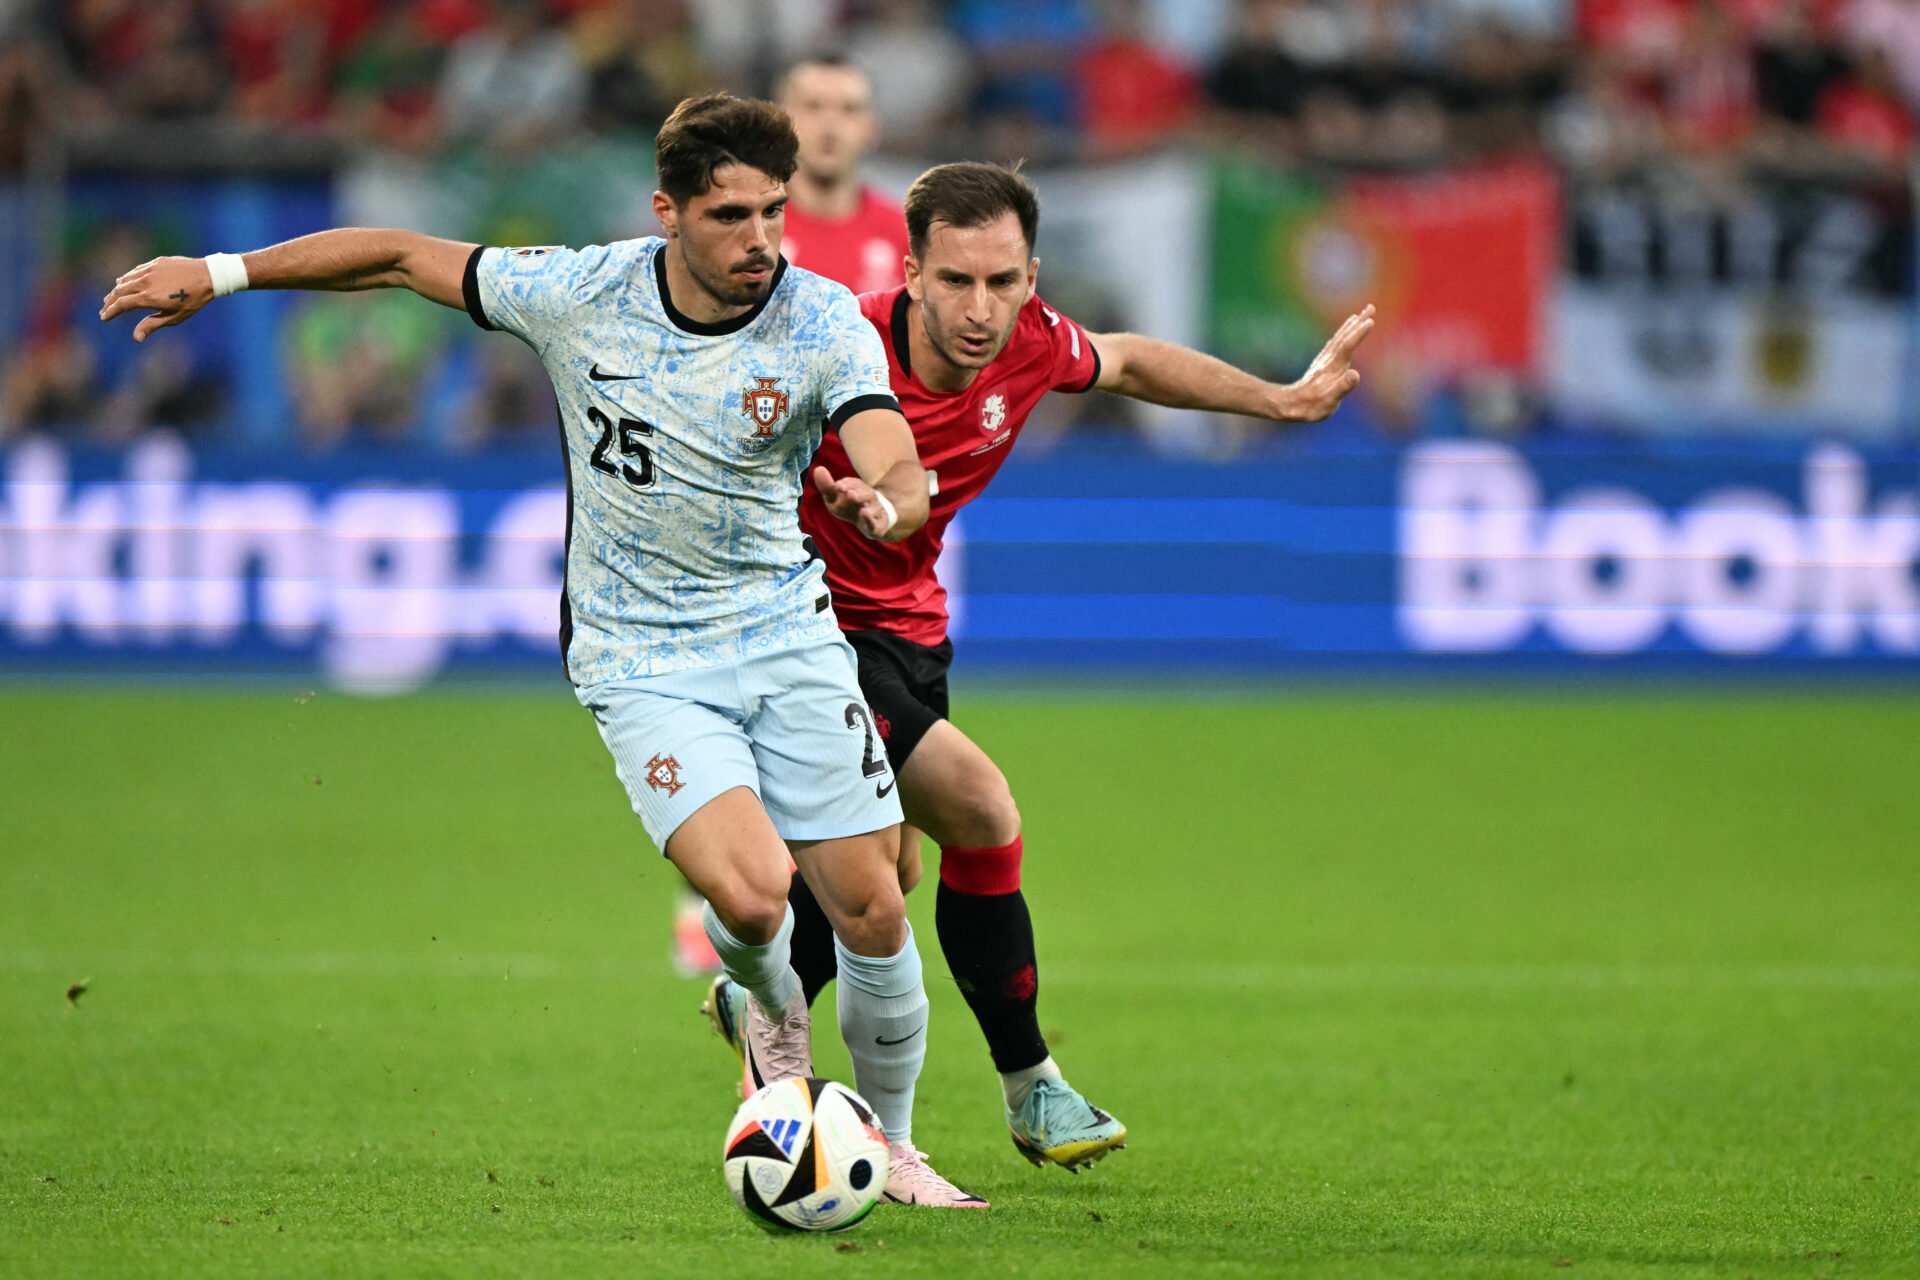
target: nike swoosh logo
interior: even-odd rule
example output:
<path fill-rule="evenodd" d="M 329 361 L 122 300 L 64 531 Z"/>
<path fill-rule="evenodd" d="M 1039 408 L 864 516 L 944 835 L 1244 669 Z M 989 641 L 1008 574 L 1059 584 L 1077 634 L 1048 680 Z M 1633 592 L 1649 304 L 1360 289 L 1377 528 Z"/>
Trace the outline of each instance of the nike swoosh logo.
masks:
<path fill-rule="evenodd" d="M 907 1035 L 894 1040 L 889 1040 L 876 1036 L 875 1043 L 882 1046 L 891 1046 L 904 1043 L 917 1035 L 922 1028 L 917 1028 Z"/>
<path fill-rule="evenodd" d="M 893 789 L 898 779 L 891 779 L 884 784 L 877 785 L 876 790 L 876 798 L 884 799 Z"/>
<path fill-rule="evenodd" d="M 642 374 L 625 375 L 621 374 L 604 373 L 599 370 L 596 362 L 589 372 L 590 380 L 598 382 L 624 380 L 634 380 L 646 376 Z"/>

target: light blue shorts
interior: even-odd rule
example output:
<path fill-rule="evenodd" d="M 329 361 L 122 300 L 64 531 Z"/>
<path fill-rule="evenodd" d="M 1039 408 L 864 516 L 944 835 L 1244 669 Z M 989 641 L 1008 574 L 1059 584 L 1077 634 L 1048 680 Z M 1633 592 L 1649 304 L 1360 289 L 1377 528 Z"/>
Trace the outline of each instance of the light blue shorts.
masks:
<path fill-rule="evenodd" d="M 783 840 L 806 842 L 868 833 L 903 821 L 894 776 L 857 681 L 854 650 L 837 632 L 830 639 L 749 658 L 738 664 L 577 687 L 577 698 L 592 712 L 637 815 L 660 851 L 680 824 L 710 800 L 737 786 L 754 790 Z"/>

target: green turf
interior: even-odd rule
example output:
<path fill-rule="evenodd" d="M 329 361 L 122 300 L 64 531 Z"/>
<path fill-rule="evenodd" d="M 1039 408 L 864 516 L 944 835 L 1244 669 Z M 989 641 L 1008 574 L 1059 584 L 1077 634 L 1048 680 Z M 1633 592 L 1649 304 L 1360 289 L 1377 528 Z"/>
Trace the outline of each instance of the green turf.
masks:
<path fill-rule="evenodd" d="M 996 1203 L 988 1216 L 884 1208 L 847 1238 L 768 1239 L 726 1200 L 716 1158 L 730 1106 L 728 1061 L 694 1014 L 700 987 L 666 973 L 664 926 L 675 881 L 646 846 L 587 718 L 559 686 L 540 693 L 442 694 L 379 704 L 270 688 L 238 693 L 0 689 L 0 1275 L 1250 1275 L 1449 1277 L 1580 1275 L 1917 1276 L 1920 1263 L 1920 700 L 1853 695 L 1303 696 L 1227 701 L 968 699 L 962 718 L 1012 777 L 1027 822 L 1029 894 L 1041 927 L 1044 1023 L 1073 1079 L 1132 1126 L 1132 1147 L 1080 1179 L 1028 1168 L 1007 1143 L 983 1046 L 937 957 L 928 892 L 914 899 L 936 1010 L 916 1135 L 942 1168 Z"/>

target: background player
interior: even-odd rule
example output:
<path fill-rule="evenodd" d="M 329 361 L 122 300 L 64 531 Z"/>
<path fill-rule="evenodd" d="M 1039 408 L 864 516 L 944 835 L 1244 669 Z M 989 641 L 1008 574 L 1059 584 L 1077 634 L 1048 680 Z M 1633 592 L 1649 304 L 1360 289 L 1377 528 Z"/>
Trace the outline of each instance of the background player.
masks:
<path fill-rule="evenodd" d="M 790 262 L 862 293 L 899 286 L 908 242 L 900 202 L 861 182 L 858 164 L 879 136 L 871 105 L 871 88 L 865 73 L 844 58 L 822 57 L 797 63 L 782 80 L 779 96 L 791 119 L 800 144 L 794 174 L 788 181 L 781 252 Z M 689 976 L 718 971 L 722 964 L 706 935 L 703 900 L 690 889 L 682 895 L 675 917 L 673 959 L 676 970 Z"/>
<path fill-rule="evenodd" d="M 856 480 L 813 469 L 815 494 L 865 539 L 903 538 L 925 521 L 928 484 L 888 383 L 883 351 L 848 292 L 781 259 L 781 217 L 798 140 L 777 105 L 714 95 L 682 102 L 658 133 L 655 210 L 666 236 L 585 248 L 490 249 L 398 231 L 335 229 L 241 256 L 155 259 L 121 277 L 102 305 L 102 320 L 145 307 L 134 339 L 188 319 L 215 297 L 246 287 L 348 290 L 400 286 L 520 337 L 540 355 L 560 401 L 570 511 L 560 646 L 568 675 L 599 727 L 635 809 L 658 847 L 709 901 L 705 928 L 743 1000 L 744 1071 L 749 1084 L 811 1073 L 809 1012 L 789 959 L 789 854 L 811 881 L 831 920 L 846 990 L 840 1017 L 860 1092 L 874 1105 L 893 1150 L 887 1195 L 911 1203 L 981 1205 L 928 1168 L 910 1140 L 913 1090 L 924 1053 L 927 1001 L 896 870 L 900 809 L 855 679 L 853 653 L 837 631 L 817 562 L 799 531 L 793 502 L 824 431 L 838 433 Z"/>
<path fill-rule="evenodd" d="M 860 162 L 880 137 L 867 76 L 856 65 L 839 57 L 825 56 L 797 63 L 782 80 L 778 98 L 792 118 L 801 143 L 796 171 L 789 185 L 785 252 L 791 262 L 843 284 L 857 294 L 900 286 L 909 242 L 899 200 L 861 181 Z"/>
<path fill-rule="evenodd" d="M 1096 387 L 1162 405 L 1232 413 L 1282 422 L 1312 422 L 1328 417 L 1360 379 L 1350 360 L 1375 323 L 1371 306 L 1344 322 L 1297 383 L 1274 385 L 1200 352 L 1133 334 L 1090 334 L 1036 296 L 1038 195 L 1022 175 L 1005 167 L 970 163 L 939 166 L 920 176 L 906 198 L 905 216 L 912 241 L 904 288 L 862 297 L 861 307 L 887 345 L 892 382 L 937 487 L 927 525 L 912 537 L 885 546 L 847 535 L 813 495 L 803 495 L 801 522 L 825 555 L 837 615 L 859 657 L 860 680 L 896 770 L 908 826 L 902 830 L 899 872 L 908 890 L 920 879 L 919 830 L 942 846 L 935 922 L 950 970 L 978 1020 L 1002 1080 L 1007 1121 L 1016 1145 L 1035 1165 L 1047 1160 L 1076 1170 L 1124 1142 L 1126 1128 L 1068 1086 L 1049 1053 L 1037 1021 L 1038 978 L 1032 922 L 1019 884 L 1023 847 L 1019 814 L 1004 775 L 982 749 L 948 720 L 946 595 L 934 573 L 945 529 L 959 509 L 981 493 L 1008 455 L 1034 405 L 1049 391 L 1084 392 Z M 824 918 L 800 877 L 794 877 L 794 958 L 810 999 L 833 975 L 834 953 Z M 710 1003 L 723 1034 L 740 997 L 720 980 Z M 829 468 L 845 464 L 840 448 L 829 439 L 819 458 Z"/>

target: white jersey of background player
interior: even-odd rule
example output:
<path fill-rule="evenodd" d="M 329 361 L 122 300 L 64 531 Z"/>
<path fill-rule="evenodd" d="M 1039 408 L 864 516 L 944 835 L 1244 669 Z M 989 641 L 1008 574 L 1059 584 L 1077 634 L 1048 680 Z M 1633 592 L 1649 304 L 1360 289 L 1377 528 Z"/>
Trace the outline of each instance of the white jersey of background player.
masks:
<path fill-rule="evenodd" d="M 925 523 L 929 493 L 910 430 L 888 388 L 884 354 L 849 293 L 781 262 L 781 219 L 798 144 L 786 114 L 773 104 L 715 95 L 683 101 L 657 135 L 654 208 L 666 237 L 581 250 L 494 250 L 402 232 L 336 229 L 244 255 L 156 259 L 124 274 L 102 304 L 102 320 L 145 308 L 135 339 L 189 318 L 215 297 L 246 287 L 338 289 L 403 287 L 516 334 L 539 350 L 562 406 L 570 492 L 566 656 L 579 699 L 592 712 L 635 809 L 659 848 L 708 900 L 707 930 L 731 977 L 752 993 L 742 1021 L 743 1086 L 811 1073 L 810 1016 L 789 959 L 788 855 L 808 877 L 834 925 L 842 984 L 840 1019 L 860 1091 L 873 1104 L 893 1150 L 886 1195 L 897 1202 L 961 1208 L 985 1204 L 934 1173 L 910 1141 L 912 1095 L 924 1054 L 927 998 L 894 864 L 901 816 L 895 785 L 796 516 L 799 484 L 822 430 L 837 428 L 860 478 L 812 475 L 829 508 L 873 537 L 897 542 Z"/>

